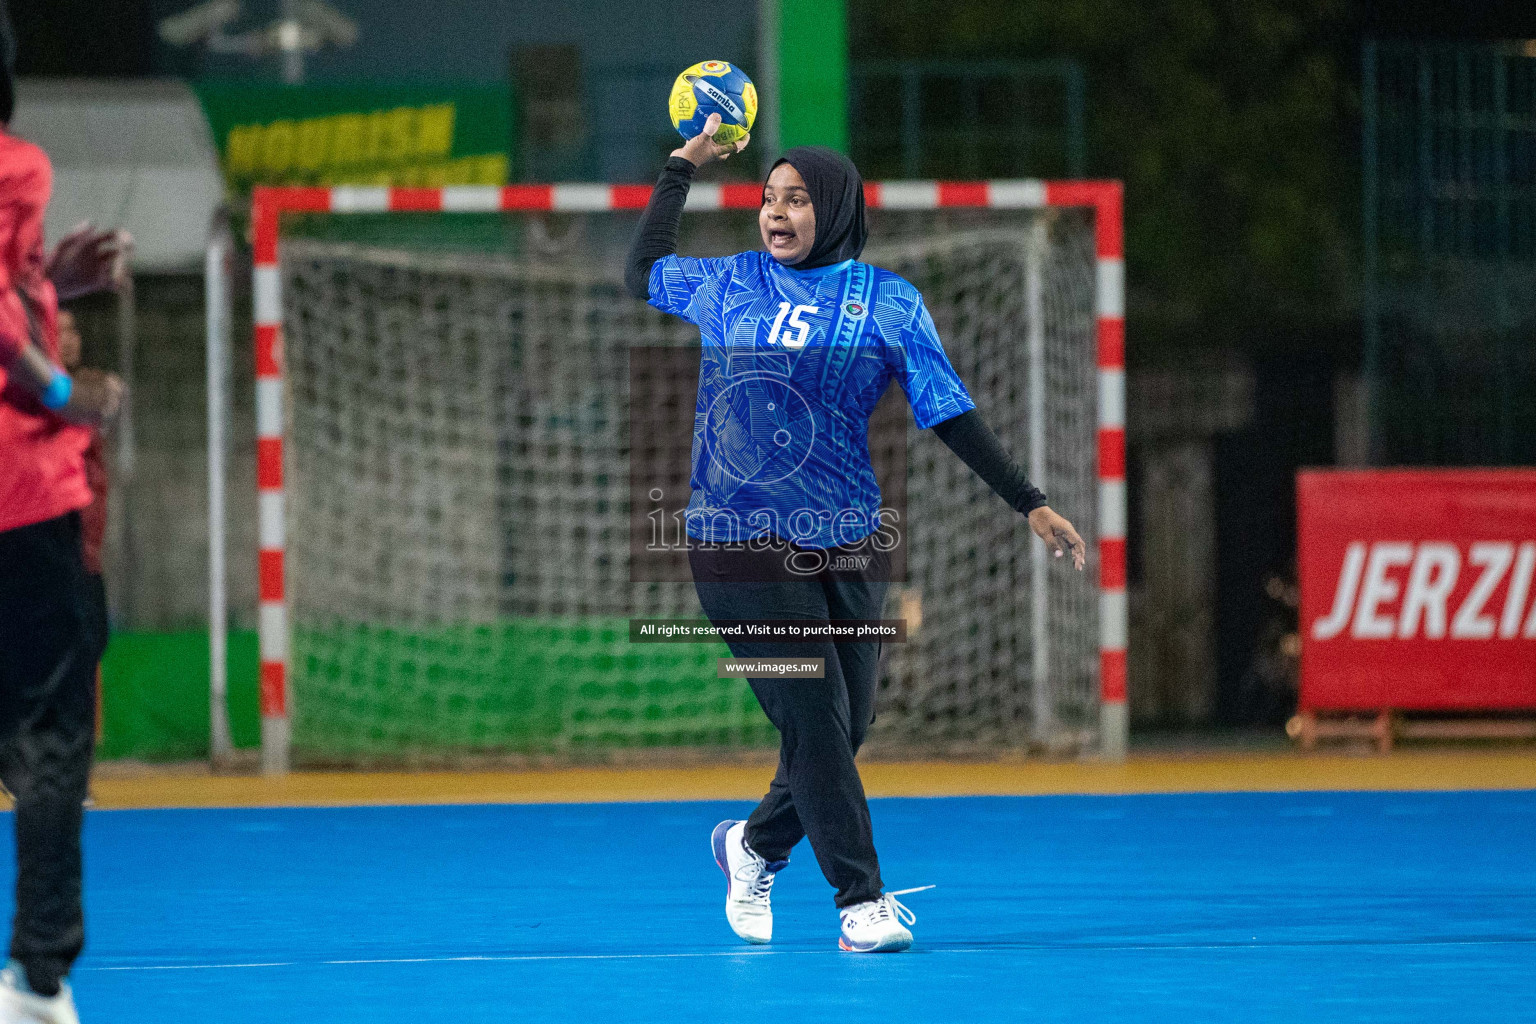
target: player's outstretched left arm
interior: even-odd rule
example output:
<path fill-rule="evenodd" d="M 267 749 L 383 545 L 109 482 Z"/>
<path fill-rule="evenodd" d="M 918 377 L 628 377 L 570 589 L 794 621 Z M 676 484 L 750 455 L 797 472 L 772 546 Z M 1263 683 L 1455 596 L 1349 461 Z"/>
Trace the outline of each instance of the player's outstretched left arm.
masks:
<path fill-rule="evenodd" d="M 1030 482 L 1024 472 L 1003 447 L 976 409 L 970 410 L 934 425 L 933 432 L 1013 508 L 1027 516 L 1031 528 L 1059 558 L 1071 553 L 1075 569 L 1082 571 L 1086 562 L 1086 546 L 1071 523 L 1048 506 L 1044 494 Z"/>

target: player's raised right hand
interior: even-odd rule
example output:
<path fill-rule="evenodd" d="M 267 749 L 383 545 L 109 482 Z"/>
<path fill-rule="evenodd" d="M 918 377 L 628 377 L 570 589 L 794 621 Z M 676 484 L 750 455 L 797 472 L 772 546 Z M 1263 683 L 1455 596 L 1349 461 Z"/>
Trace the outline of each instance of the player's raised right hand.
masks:
<path fill-rule="evenodd" d="M 713 136 L 719 129 L 723 120 L 717 112 L 708 117 L 703 132 L 672 152 L 670 156 L 686 158 L 697 167 L 717 159 L 724 160 L 745 149 L 750 140 L 750 134 L 744 136 L 734 143 L 726 144 L 717 143 Z"/>

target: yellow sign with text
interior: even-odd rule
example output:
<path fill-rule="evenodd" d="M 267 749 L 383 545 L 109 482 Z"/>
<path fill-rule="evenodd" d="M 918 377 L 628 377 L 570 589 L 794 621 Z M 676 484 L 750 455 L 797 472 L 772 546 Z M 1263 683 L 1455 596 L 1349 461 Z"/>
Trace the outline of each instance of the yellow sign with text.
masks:
<path fill-rule="evenodd" d="M 266 90 L 229 90 L 207 87 L 202 90 L 205 109 L 221 146 L 225 173 L 231 187 L 241 192 L 254 184 L 436 186 L 465 184 L 502 185 L 509 181 L 510 99 L 504 89 L 496 96 L 482 96 L 479 89 L 454 98 L 389 96 L 390 89 L 302 89 L 268 94 Z"/>

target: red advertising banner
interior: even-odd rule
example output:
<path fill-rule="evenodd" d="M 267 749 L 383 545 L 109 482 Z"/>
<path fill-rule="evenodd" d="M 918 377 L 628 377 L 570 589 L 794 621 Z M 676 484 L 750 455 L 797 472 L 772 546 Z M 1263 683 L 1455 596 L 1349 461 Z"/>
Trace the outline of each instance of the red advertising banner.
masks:
<path fill-rule="evenodd" d="M 1298 556 L 1300 583 L 1301 711 L 1536 709 L 1536 470 L 1393 471 L 1318 471 L 1298 473 Z"/>

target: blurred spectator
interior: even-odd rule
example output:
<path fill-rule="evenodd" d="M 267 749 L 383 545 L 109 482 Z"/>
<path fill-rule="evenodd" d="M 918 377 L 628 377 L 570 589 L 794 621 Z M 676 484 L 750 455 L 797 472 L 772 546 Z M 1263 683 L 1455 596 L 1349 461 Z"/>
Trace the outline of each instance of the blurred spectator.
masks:
<path fill-rule="evenodd" d="M 1238 697 L 1240 713 L 1248 724 L 1283 725 L 1295 711 L 1299 692 L 1299 588 L 1293 570 L 1272 574 L 1265 582 L 1266 610 L 1252 659 L 1240 680 Z"/>
<path fill-rule="evenodd" d="M 84 453 L 86 480 L 92 495 L 91 504 L 81 511 L 82 553 L 88 577 L 89 628 L 94 632 L 93 646 L 105 652 L 110 635 L 109 618 L 102 559 L 107 519 L 108 476 L 104 455 L 104 433 L 96 428 Z M 58 329 L 60 361 L 66 370 L 73 373 L 81 367 L 83 343 L 76 320 L 71 311 L 60 309 L 58 316 Z M 101 669 L 99 663 L 96 671 L 97 713 L 96 730 L 99 743 L 102 729 L 102 702 Z"/>

